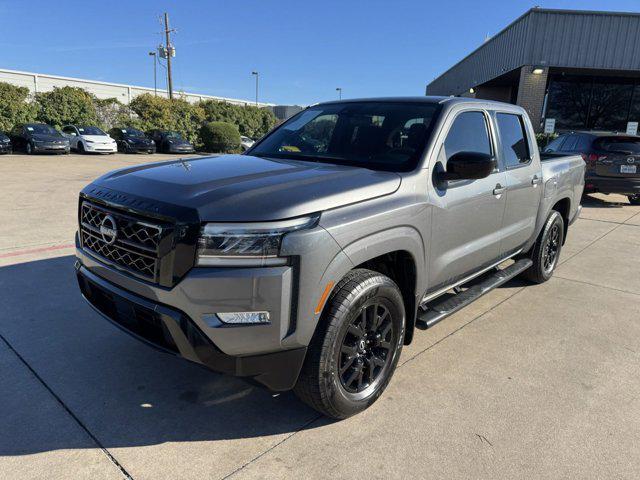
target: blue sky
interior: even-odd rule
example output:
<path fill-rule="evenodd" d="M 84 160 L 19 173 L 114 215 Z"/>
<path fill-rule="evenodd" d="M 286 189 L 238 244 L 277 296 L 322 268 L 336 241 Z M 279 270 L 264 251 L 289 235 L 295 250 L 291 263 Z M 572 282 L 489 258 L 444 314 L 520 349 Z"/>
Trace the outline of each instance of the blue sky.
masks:
<path fill-rule="evenodd" d="M 230 97 L 253 99 L 255 83 L 250 71 L 256 69 L 261 73 L 260 101 L 306 104 L 336 98 L 336 87 L 343 87 L 343 97 L 395 95 L 422 95 L 427 83 L 481 44 L 486 36 L 494 34 L 535 4 L 548 8 L 630 11 L 640 11 L 639 0 L 576 1 L 566 0 L 465 0 L 443 1 L 419 0 L 208 0 L 70 1 L 0 0 L 0 68 L 31 71 L 153 87 L 152 59 L 146 53 L 160 42 L 159 14 L 168 10 L 173 25 L 178 31 L 174 38 L 177 54 L 174 64 L 174 88 L 182 90 Z M 166 85 L 159 69 L 159 87 Z"/>

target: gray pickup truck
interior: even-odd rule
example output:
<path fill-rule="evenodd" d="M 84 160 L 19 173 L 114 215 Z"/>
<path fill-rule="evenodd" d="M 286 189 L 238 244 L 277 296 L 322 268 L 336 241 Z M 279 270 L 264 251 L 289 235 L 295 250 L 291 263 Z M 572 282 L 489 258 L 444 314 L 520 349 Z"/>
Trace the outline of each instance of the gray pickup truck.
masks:
<path fill-rule="evenodd" d="M 269 133 L 244 154 L 178 160 L 124 168 L 98 178 L 80 193 L 76 272 L 82 294 L 93 307 L 120 328 L 157 347 L 219 372 L 245 377 L 275 391 L 294 390 L 302 400 L 329 417 L 344 418 L 366 409 L 381 395 L 392 377 L 403 345 L 411 343 L 415 330 L 428 328 L 520 273 L 535 283 L 551 278 L 570 224 L 578 217 L 586 164 L 580 156 L 540 158 L 530 120 L 522 108 L 507 104 L 458 98 L 417 97 L 338 101 L 311 106 Z"/>

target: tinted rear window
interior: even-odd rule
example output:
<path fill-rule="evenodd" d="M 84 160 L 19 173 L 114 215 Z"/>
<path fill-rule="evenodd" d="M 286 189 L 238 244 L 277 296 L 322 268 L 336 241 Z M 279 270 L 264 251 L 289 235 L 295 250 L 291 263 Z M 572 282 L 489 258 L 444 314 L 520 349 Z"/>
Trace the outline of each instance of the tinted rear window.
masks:
<path fill-rule="evenodd" d="M 600 137 L 594 143 L 594 147 L 600 150 L 633 154 L 640 154 L 640 138 L 632 137 Z"/>

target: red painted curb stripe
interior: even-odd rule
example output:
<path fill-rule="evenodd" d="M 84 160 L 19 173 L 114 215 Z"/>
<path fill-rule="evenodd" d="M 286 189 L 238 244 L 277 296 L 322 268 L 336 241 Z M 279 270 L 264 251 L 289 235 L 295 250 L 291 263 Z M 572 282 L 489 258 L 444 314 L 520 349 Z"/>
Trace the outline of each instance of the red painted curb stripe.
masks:
<path fill-rule="evenodd" d="M 30 249 L 21 250 L 2 254 L 0 254 L 0 258 L 5 258 L 9 257 L 25 255 L 42 252 L 60 250 L 62 249 L 75 248 L 75 244 L 64 244 L 66 245 L 61 245 L 45 247 Z"/>

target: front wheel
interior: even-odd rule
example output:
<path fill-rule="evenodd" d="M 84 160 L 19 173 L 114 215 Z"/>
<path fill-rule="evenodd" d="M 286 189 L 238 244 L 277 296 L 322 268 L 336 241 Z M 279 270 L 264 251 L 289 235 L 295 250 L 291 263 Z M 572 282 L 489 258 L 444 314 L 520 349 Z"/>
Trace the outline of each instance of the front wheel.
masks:
<path fill-rule="evenodd" d="M 31 143 L 32 142 L 27 142 L 26 145 L 26 153 L 29 155 L 33 154 L 33 147 Z"/>
<path fill-rule="evenodd" d="M 564 233 L 565 225 L 562 216 L 558 211 L 552 210 L 548 217 L 543 229 L 538 238 L 531 252 L 530 257 L 534 264 L 522 274 L 524 277 L 536 283 L 541 283 L 545 282 L 551 278 L 558 263 L 564 237 Z"/>
<path fill-rule="evenodd" d="M 79 154 L 83 154 L 85 153 L 85 149 L 83 144 L 80 140 L 77 144 L 77 150 Z"/>
<path fill-rule="evenodd" d="M 388 384 L 396 368 L 404 340 L 405 314 L 402 296 L 398 287 L 391 279 L 379 273 L 363 269 L 357 269 L 348 273 L 334 289 L 312 339 L 300 376 L 294 390 L 298 397 L 310 406 L 326 416 L 338 419 L 346 418 L 366 409 L 378 399 Z"/>
<path fill-rule="evenodd" d="M 636 194 L 634 195 L 629 195 L 628 198 L 630 204 L 633 205 L 640 205 L 640 194 Z"/>

